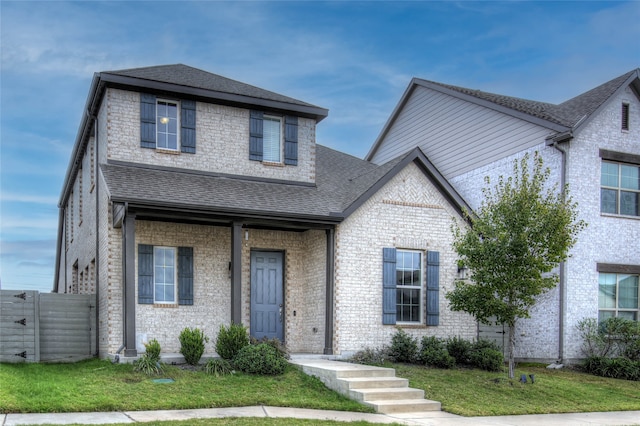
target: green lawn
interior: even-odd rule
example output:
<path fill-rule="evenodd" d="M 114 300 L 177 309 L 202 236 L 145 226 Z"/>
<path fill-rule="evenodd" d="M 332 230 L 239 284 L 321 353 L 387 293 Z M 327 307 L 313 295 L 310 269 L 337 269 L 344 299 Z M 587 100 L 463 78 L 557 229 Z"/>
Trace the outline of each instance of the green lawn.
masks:
<path fill-rule="evenodd" d="M 283 376 L 269 377 L 238 374 L 216 378 L 203 373 L 167 366 L 163 377 L 172 378 L 176 382 L 165 384 L 154 383 L 148 376 L 134 372 L 131 365 L 123 364 L 116 365 L 100 360 L 91 360 L 73 364 L 0 364 L 0 413 L 37 412 L 118 411 L 202 408 L 264 405 L 348 411 L 372 412 L 368 408 L 327 389 L 319 380 L 308 376 L 291 366 Z M 459 368 L 450 370 L 435 369 L 399 364 L 388 364 L 397 370 L 395 375 L 409 379 L 411 387 L 424 389 L 426 398 L 441 401 L 444 411 L 467 416 L 604 411 L 640 410 L 640 384 L 636 382 L 598 377 L 571 370 L 549 370 L 540 366 L 520 366 L 516 372 L 518 378 L 520 374 L 534 374 L 537 382 L 524 384 L 507 379 L 506 373 L 492 373 L 474 369 Z M 252 424 L 250 419 L 226 419 L 214 424 Z"/>
<path fill-rule="evenodd" d="M 480 370 L 459 368 L 450 370 L 435 369 L 399 364 L 387 365 L 396 369 L 396 375 L 409 379 L 411 387 L 425 389 L 425 398 L 440 401 L 444 411 L 465 416 L 478 416 L 613 411 L 640 410 L 640 382 L 599 377 L 568 369 L 558 370 L 551 370 L 539 365 L 531 366 L 523 365 L 516 369 L 516 378 L 510 381 L 506 373 L 493 373 Z M 523 384 L 518 381 L 521 374 L 534 374 L 536 382 Z"/>
<path fill-rule="evenodd" d="M 175 379 L 175 383 L 154 383 L 149 376 L 134 372 L 130 364 L 117 364 L 97 359 L 71 364 L 0 364 L 0 413 L 41 412 L 129 411 L 140 410 L 205 408 L 262 405 L 367 412 L 372 410 L 329 390 L 318 379 L 307 376 L 294 367 L 289 367 L 285 375 L 272 377 L 237 374 L 217 378 L 200 372 L 189 371 L 167 365 L 163 377 Z"/>

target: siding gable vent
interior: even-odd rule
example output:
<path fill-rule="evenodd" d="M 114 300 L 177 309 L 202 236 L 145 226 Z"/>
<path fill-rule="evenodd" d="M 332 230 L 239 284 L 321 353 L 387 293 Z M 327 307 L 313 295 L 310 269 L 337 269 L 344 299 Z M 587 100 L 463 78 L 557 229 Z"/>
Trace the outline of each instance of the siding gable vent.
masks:
<path fill-rule="evenodd" d="M 629 131 L 629 113 L 630 105 L 627 103 L 622 103 L 621 114 L 621 129 L 625 131 Z"/>

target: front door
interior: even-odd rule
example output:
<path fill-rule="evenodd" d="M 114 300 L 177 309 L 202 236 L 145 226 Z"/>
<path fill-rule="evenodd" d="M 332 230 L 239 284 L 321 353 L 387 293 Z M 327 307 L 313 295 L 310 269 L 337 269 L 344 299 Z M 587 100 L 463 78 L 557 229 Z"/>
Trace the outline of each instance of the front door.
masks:
<path fill-rule="evenodd" d="M 265 337 L 269 339 L 276 338 L 283 342 L 284 338 L 283 331 L 284 312 L 283 299 L 283 252 L 251 251 L 251 315 L 250 332 L 252 336 L 258 339 Z"/>

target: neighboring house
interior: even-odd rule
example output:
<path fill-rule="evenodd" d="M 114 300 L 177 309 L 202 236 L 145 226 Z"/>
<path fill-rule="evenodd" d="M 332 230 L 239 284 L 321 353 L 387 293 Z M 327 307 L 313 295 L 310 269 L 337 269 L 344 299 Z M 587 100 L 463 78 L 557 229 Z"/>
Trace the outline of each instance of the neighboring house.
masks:
<path fill-rule="evenodd" d="M 579 217 L 588 223 L 588 228 L 581 233 L 568 261 L 560 266 L 560 285 L 542 297 L 532 312 L 531 319 L 521 321 L 517 331 L 517 356 L 522 359 L 571 361 L 581 357 L 581 341 L 576 326 L 582 318 L 605 318 L 616 316 L 639 320 L 640 228 L 640 69 L 636 69 L 558 105 L 510 97 L 414 78 L 365 159 L 381 165 L 403 153 L 419 147 L 433 164 L 472 207 L 479 207 L 485 176 L 490 176 L 495 183 L 498 176 L 512 174 L 514 160 L 527 153 L 540 152 L 551 171 L 551 179 L 560 185 L 569 184 L 571 196 L 579 205 Z"/>
<path fill-rule="evenodd" d="M 397 324 L 415 335 L 476 337 L 476 324 L 469 315 L 450 312 L 443 293 L 452 287 L 458 271 L 450 230 L 453 220 L 461 222 L 465 203 L 419 149 L 413 149 L 380 166 L 316 144 L 316 125 L 329 114 L 322 108 L 181 64 L 96 73 L 94 77 L 62 190 L 54 292 L 65 293 L 97 293 L 98 341 L 99 356 L 137 356 L 142 341 L 157 338 L 164 352 L 179 352 L 178 335 L 186 327 L 198 327 L 211 338 L 206 351 L 212 354 L 219 326 L 242 322 L 254 337 L 281 338 L 293 353 L 348 355 L 360 349 L 388 344 Z"/>

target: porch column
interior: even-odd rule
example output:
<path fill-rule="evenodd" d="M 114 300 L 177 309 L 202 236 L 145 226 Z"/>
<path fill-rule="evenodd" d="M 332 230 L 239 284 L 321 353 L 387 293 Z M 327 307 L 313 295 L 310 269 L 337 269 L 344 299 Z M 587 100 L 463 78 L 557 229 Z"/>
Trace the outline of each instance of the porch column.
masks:
<path fill-rule="evenodd" d="M 136 338 L 135 308 L 136 304 L 135 283 L 135 215 L 127 212 L 123 224 L 123 277 L 124 281 L 123 286 L 123 300 L 124 342 L 125 346 L 124 357 L 137 357 Z"/>
<path fill-rule="evenodd" d="M 327 245 L 326 252 L 326 285 L 325 308 L 325 340 L 324 355 L 333 355 L 333 333 L 334 321 L 333 317 L 334 295 L 334 288 L 335 246 L 335 228 L 326 229 L 326 241 Z"/>
<path fill-rule="evenodd" d="M 237 324 L 241 324 L 242 320 L 241 315 L 241 291 L 242 245 L 242 222 L 233 222 L 232 227 L 231 250 L 231 322 Z"/>

